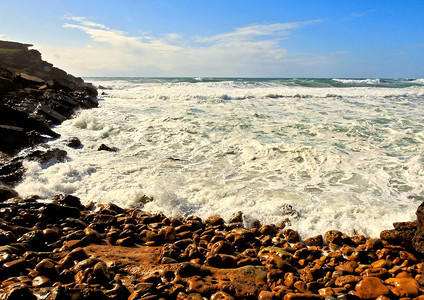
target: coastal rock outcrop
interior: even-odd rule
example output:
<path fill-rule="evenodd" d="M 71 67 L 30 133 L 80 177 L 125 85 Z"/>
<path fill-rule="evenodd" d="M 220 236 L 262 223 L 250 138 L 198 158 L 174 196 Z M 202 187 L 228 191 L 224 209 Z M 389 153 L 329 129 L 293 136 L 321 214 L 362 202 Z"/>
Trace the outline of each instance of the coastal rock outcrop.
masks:
<path fill-rule="evenodd" d="M 12 157 L 21 149 L 39 144 L 49 138 L 56 138 L 60 136 L 50 128 L 54 125 L 58 125 L 74 115 L 77 110 L 98 107 L 96 87 L 73 76 L 47 62 L 42 60 L 40 51 L 29 49 L 32 45 L 6 41 L 0 41 L 0 152 Z M 0 182 L 10 184 L 20 179 L 22 171 L 21 164 L 15 158 L 14 162 L 1 160 L 0 165 Z"/>

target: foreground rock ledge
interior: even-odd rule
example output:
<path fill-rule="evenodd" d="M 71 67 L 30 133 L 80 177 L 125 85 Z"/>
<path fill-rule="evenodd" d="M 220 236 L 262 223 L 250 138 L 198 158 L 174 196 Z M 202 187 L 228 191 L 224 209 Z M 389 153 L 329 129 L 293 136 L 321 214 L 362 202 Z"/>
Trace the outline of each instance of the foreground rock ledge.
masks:
<path fill-rule="evenodd" d="M 11 198 L 0 204 L 0 299 L 228 299 L 424 299 L 422 248 L 422 222 L 424 203 L 417 209 L 418 222 L 395 223 L 393 230 L 383 231 L 380 239 L 370 239 L 360 235 L 348 236 L 335 230 L 302 241 L 297 232 L 282 225 L 265 225 L 249 229 L 242 228 L 241 213 L 227 223 L 221 218 L 214 215 L 203 221 L 198 217 L 178 218 L 168 218 L 161 214 L 151 214 L 138 209 L 122 209 L 113 204 L 84 207 L 78 198 L 68 195 L 58 195 L 49 203 L 42 203 L 32 199 Z"/>

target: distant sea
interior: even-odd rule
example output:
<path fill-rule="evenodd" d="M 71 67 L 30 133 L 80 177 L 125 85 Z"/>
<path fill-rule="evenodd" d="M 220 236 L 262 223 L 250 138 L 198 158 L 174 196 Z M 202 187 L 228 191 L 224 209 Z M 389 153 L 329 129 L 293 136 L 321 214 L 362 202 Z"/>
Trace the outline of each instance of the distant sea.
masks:
<path fill-rule="evenodd" d="M 256 219 L 263 223 L 278 223 L 288 217 L 292 228 L 298 230 L 303 237 L 321 234 L 330 229 L 337 229 L 350 234 L 357 232 L 376 237 L 381 230 L 391 228 L 393 222 L 415 220 L 415 210 L 424 199 L 424 79 L 287 79 L 233 78 L 98 78 L 84 78 L 99 87 L 100 108 L 82 111 L 74 118 L 55 128 L 62 138 L 48 142 L 51 147 L 66 149 L 69 158 L 63 163 L 47 163 L 27 162 L 25 179 L 16 189 L 23 195 L 37 194 L 43 197 L 50 197 L 58 193 L 71 193 L 80 197 L 83 202 L 114 203 L 124 207 L 139 206 L 150 212 L 162 212 L 168 216 L 183 216 L 196 215 L 203 218 L 217 214 L 227 219 L 240 210 L 248 227 Z M 65 145 L 65 140 L 73 136 L 79 137 L 84 147 L 72 150 Z M 117 148 L 118 152 L 96 151 L 101 143 Z M 140 201 L 144 194 L 154 200 L 144 205 Z"/>

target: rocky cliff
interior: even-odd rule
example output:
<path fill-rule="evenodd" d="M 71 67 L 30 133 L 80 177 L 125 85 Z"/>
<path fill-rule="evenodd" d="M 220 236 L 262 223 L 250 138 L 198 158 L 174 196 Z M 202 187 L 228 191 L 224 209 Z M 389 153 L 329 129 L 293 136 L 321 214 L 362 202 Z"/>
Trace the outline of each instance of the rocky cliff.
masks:
<path fill-rule="evenodd" d="M 15 155 L 21 149 L 39 144 L 49 138 L 56 138 L 60 136 L 50 128 L 75 115 L 76 110 L 97 107 L 97 90 L 90 84 L 85 83 L 82 79 L 73 76 L 47 62 L 42 60 L 40 51 L 29 49 L 32 45 L 6 41 L 0 41 L 0 182 L 10 183 L 19 179 L 21 172 L 15 173 L 22 169 L 20 159 L 12 161 L 11 156 Z"/>

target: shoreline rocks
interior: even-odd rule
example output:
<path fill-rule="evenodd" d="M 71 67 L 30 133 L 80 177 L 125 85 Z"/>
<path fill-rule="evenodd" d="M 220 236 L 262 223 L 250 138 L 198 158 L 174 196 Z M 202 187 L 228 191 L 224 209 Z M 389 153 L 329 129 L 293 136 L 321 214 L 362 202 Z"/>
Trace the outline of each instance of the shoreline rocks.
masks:
<path fill-rule="evenodd" d="M 50 128 L 70 118 L 79 110 L 93 108 L 98 106 L 96 87 L 73 76 L 47 62 L 42 60 L 41 53 L 36 50 L 28 49 L 33 45 L 6 41 L 0 41 L 0 152 L 3 158 L 0 162 L 0 183 L 12 185 L 21 179 L 24 170 L 22 166 L 22 158 L 16 158 L 12 161 L 13 157 L 23 148 L 30 147 L 43 143 L 47 139 L 58 138 L 59 135 Z"/>
<path fill-rule="evenodd" d="M 204 220 L 194 216 L 185 218 L 169 218 L 162 214 L 151 214 L 138 208 L 123 209 L 113 204 L 103 204 L 83 206 L 78 198 L 70 195 L 58 195 L 48 203 L 38 201 L 33 198 L 24 199 L 11 195 L 9 199 L 0 203 L 0 299 L 13 299 L 18 296 L 29 299 L 255 299 L 424 299 L 423 255 L 414 243 L 406 244 L 401 232 L 404 228 L 408 236 L 415 227 L 414 241 L 422 241 L 422 222 L 395 223 L 394 235 L 382 232 L 381 238 L 367 238 L 359 234 L 348 236 L 336 230 L 329 231 L 323 235 L 303 239 L 292 229 L 270 224 L 248 229 L 240 226 L 239 217 L 227 223 L 219 216 L 212 216 Z M 418 220 L 422 217 L 423 203 L 417 211 Z"/>

